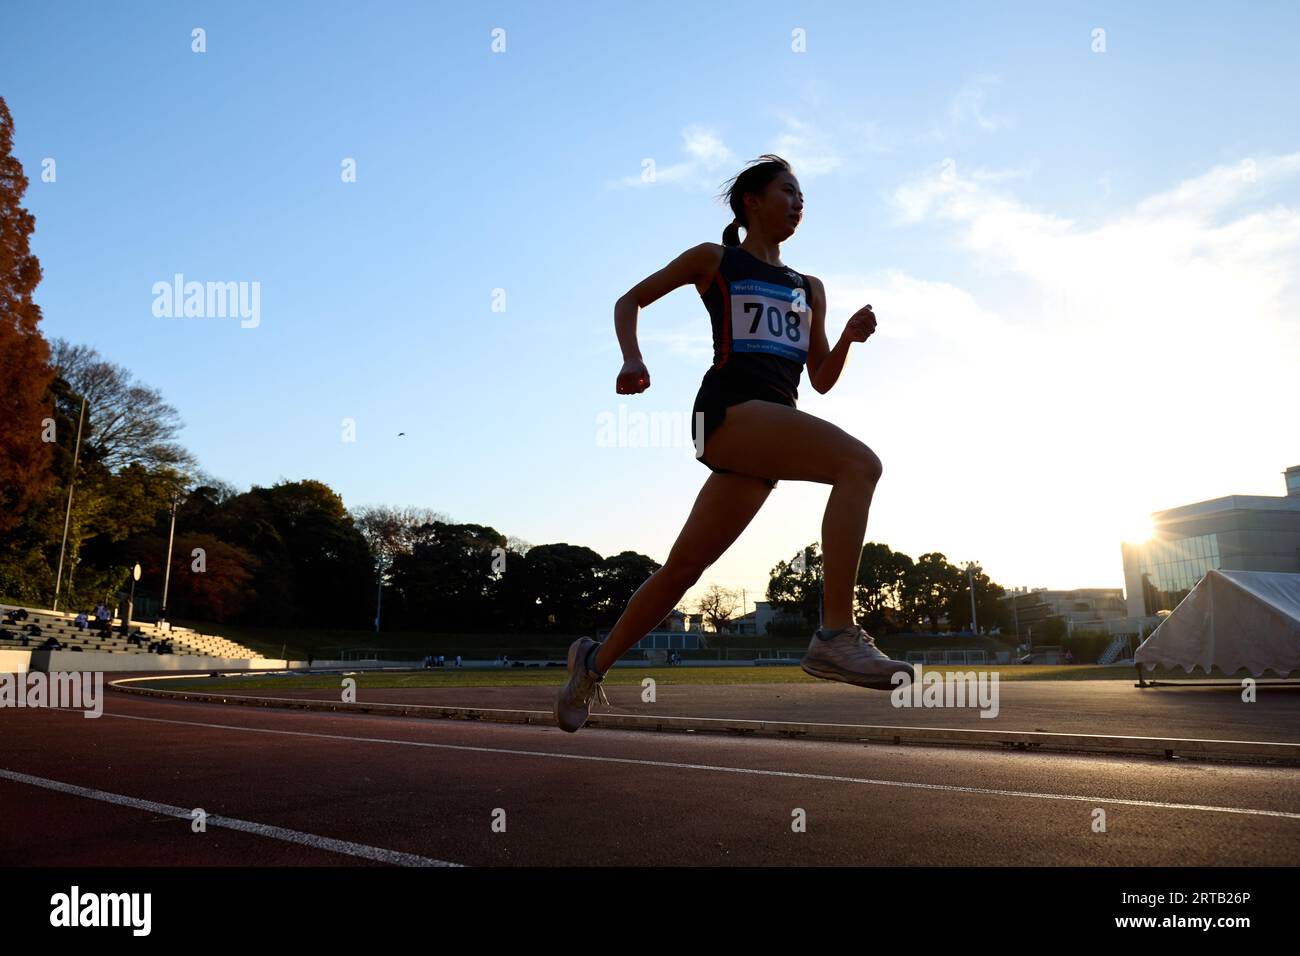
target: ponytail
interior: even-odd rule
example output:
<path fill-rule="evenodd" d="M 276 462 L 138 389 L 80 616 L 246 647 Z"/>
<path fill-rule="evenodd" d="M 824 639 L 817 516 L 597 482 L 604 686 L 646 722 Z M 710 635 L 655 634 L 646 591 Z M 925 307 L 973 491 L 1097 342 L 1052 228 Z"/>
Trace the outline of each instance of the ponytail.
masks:
<path fill-rule="evenodd" d="M 748 228 L 743 198 L 746 193 L 763 193 L 771 181 L 782 171 L 793 173 L 793 169 L 787 161 L 773 154 L 765 154 L 731 180 L 730 189 L 724 188 L 726 201 L 736 218 L 724 229 L 722 240 L 724 246 L 736 246 L 740 244 L 739 227 Z"/>
<path fill-rule="evenodd" d="M 740 242 L 739 232 L 740 222 L 736 219 L 724 229 L 722 237 L 722 244 L 725 246 L 738 246 Z"/>

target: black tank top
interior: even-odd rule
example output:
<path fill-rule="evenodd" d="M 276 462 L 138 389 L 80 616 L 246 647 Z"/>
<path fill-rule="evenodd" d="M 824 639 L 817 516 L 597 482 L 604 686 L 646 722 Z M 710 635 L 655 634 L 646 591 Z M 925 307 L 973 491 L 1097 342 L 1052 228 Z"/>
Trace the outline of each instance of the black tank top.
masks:
<path fill-rule="evenodd" d="M 771 387 L 792 402 L 797 399 L 797 391 L 809 346 L 812 293 L 808 277 L 787 267 L 772 266 L 738 246 L 724 246 L 723 257 L 713 281 L 701 296 L 712 320 L 714 363 L 705 375 L 705 382 L 710 380 Z"/>

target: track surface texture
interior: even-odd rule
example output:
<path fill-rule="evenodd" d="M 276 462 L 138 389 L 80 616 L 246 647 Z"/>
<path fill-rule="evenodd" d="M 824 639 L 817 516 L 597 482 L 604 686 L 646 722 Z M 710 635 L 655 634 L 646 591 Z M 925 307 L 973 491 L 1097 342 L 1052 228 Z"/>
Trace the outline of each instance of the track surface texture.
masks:
<path fill-rule="evenodd" d="M 123 866 L 433 865 L 504 866 L 812 865 L 1288 866 L 1300 863 L 1300 771 L 1293 767 L 1240 766 L 1196 761 L 733 736 L 587 729 L 571 736 L 553 727 L 259 709 L 146 698 L 107 691 L 104 716 L 92 720 L 73 710 L 0 710 L 0 865 Z M 1218 689 L 1138 689 L 1061 683 L 1028 687 L 1023 711 L 1003 686 L 1002 718 L 1053 731 L 1087 722 L 1094 732 L 1229 736 L 1295 741 L 1296 693 L 1262 694 L 1259 711 Z M 820 684 L 714 688 L 661 685 L 657 711 L 706 716 L 724 706 L 728 715 L 864 723 L 953 721 L 955 711 L 894 710 L 883 693 Z M 475 688 L 416 692 L 373 691 L 374 697 L 421 693 L 442 703 L 549 708 L 551 688 Z M 618 709 L 646 708 L 631 685 L 610 695 Z M 196 807 L 208 814 L 206 832 L 194 833 L 190 814 Z M 964 719 L 974 727 L 989 723 L 972 710 Z"/>

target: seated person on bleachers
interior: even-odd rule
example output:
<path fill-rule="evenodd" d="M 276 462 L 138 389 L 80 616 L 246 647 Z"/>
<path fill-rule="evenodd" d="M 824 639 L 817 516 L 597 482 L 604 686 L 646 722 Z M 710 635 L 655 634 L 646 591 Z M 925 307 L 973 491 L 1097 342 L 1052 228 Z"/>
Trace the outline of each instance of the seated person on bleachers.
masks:
<path fill-rule="evenodd" d="M 34 636 L 41 636 L 42 630 L 39 625 L 32 623 L 25 626 L 26 632 Z"/>
<path fill-rule="evenodd" d="M 38 650 L 49 651 L 56 651 L 64 649 L 62 644 L 54 637 L 49 637 L 39 646 Z"/>
<path fill-rule="evenodd" d="M 95 607 L 95 617 L 97 621 L 103 621 L 109 619 L 109 612 L 105 605 L 102 602 Z"/>
<path fill-rule="evenodd" d="M 8 623 L 14 624 L 22 620 L 26 620 L 29 616 L 28 611 L 24 608 L 10 609 L 5 614 Z"/>
<path fill-rule="evenodd" d="M 88 616 L 83 612 L 78 614 L 74 622 L 77 629 L 86 630 L 88 627 Z"/>

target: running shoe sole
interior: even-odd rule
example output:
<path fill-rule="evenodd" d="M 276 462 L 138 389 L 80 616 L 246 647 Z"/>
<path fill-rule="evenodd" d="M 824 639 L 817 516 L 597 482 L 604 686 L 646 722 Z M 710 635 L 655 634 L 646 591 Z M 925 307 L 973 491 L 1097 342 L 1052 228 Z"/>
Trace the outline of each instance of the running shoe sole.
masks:
<path fill-rule="evenodd" d="M 891 675 L 867 675 L 839 668 L 833 664 L 825 663 L 810 664 L 801 660 L 801 669 L 811 676 L 821 679 L 842 682 L 871 689 L 890 690 L 902 685 L 892 682 Z"/>

